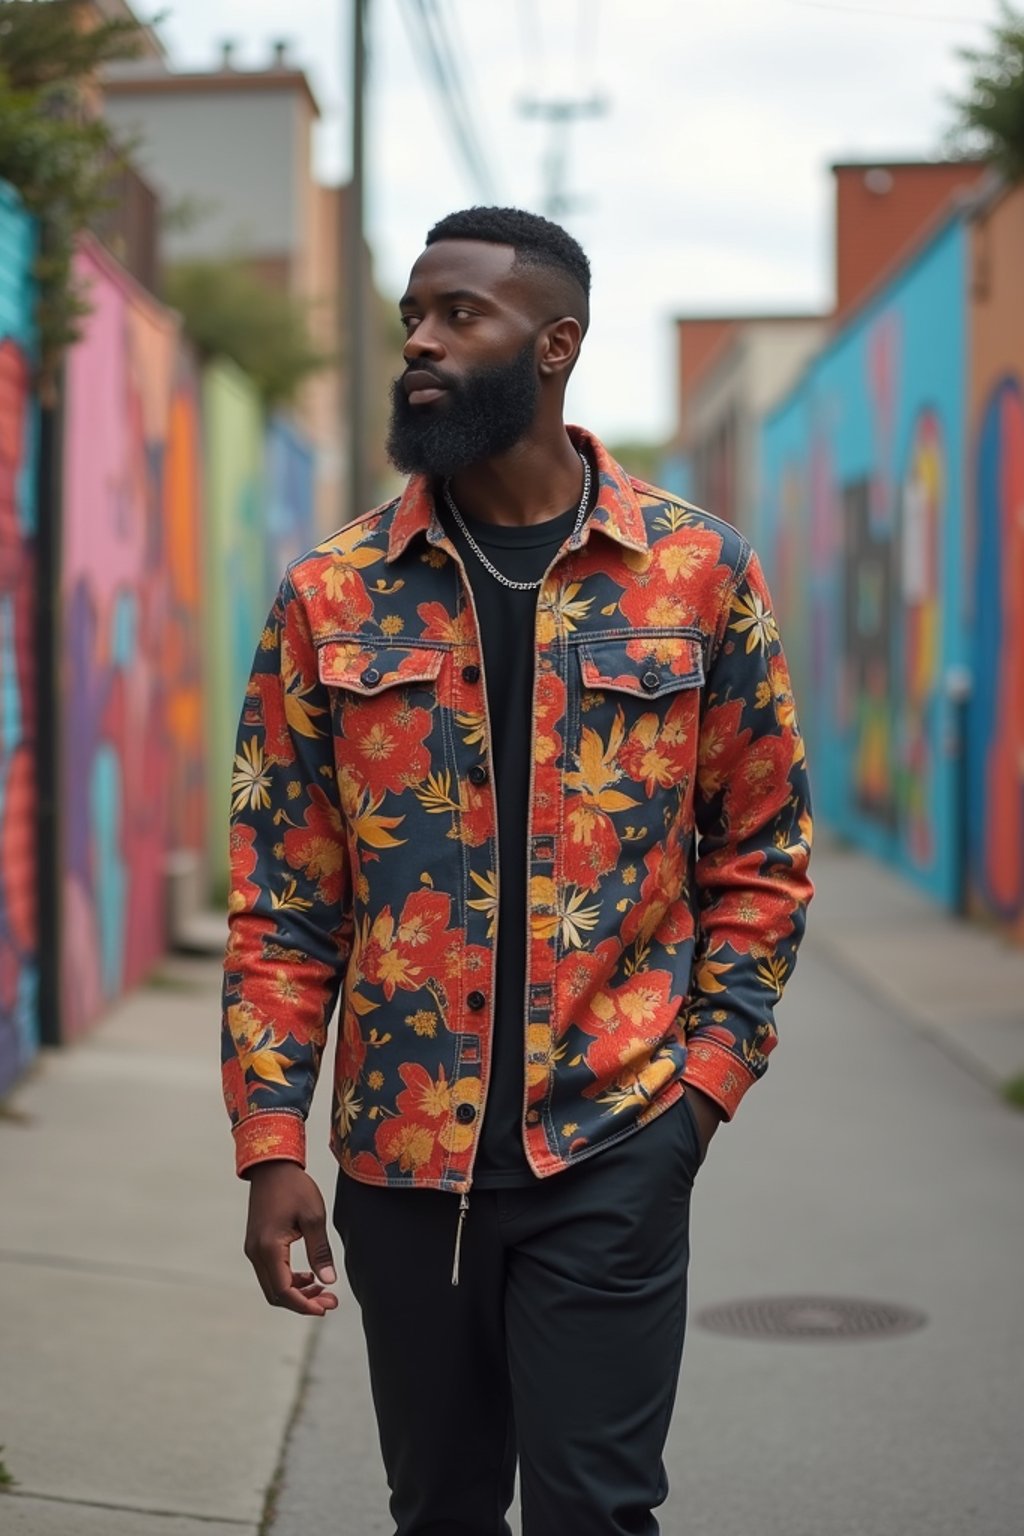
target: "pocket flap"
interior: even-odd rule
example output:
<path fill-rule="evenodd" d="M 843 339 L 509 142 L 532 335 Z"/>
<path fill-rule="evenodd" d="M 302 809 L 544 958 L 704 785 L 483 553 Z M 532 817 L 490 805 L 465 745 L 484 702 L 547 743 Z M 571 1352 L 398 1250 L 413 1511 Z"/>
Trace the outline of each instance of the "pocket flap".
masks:
<path fill-rule="evenodd" d="M 327 641 L 318 646 L 318 672 L 321 683 L 334 687 L 340 687 L 366 697 L 372 697 L 391 687 L 437 680 L 445 654 L 439 648 L 410 645 L 377 645 L 355 641 Z"/>
<path fill-rule="evenodd" d="M 692 636 L 665 635 L 635 636 L 588 641 L 579 646 L 580 665 L 583 684 L 589 691 L 615 690 L 653 699 L 679 689 L 701 687 L 704 682 L 703 655 L 700 639 Z"/>

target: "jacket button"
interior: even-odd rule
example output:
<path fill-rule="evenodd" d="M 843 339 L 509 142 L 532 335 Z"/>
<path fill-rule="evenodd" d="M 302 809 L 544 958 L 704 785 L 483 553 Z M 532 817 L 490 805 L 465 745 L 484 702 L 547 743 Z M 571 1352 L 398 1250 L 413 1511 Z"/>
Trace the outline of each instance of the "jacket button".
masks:
<path fill-rule="evenodd" d="M 468 684 L 474 684 L 478 682 L 480 678 L 480 668 L 474 664 L 469 664 L 462 669 L 462 678 Z"/>
<path fill-rule="evenodd" d="M 361 675 L 360 680 L 365 687 L 372 687 L 379 683 L 381 678 L 380 672 L 374 668 L 366 668 Z"/>
<path fill-rule="evenodd" d="M 477 785 L 482 785 L 486 783 L 489 777 L 487 768 L 481 764 L 475 764 L 468 770 L 468 776 L 471 782 Z"/>
<path fill-rule="evenodd" d="M 475 990 L 469 993 L 466 1000 L 468 1008 L 473 1011 L 479 1011 L 483 1009 L 486 1003 L 486 995 L 481 991 Z"/>
<path fill-rule="evenodd" d="M 652 670 L 644 673 L 641 678 L 641 684 L 646 691 L 653 692 L 659 688 L 661 681 L 660 675 L 656 672 Z"/>
<path fill-rule="evenodd" d="M 466 1102 L 462 1102 L 456 1108 L 455 1113 L 455 1117 L 458 1122 L 464 1125 L 470 1124 L 476 1117 L 477 1111 L 473 1104 Z"/>

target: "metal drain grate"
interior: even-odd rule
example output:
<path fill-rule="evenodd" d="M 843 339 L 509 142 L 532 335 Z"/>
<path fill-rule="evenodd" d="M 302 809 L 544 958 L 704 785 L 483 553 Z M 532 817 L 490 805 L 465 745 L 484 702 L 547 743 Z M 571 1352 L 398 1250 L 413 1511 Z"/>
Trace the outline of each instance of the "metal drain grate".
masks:
<path fill-rule="evenodd" d="M 846 1340 L 875 1338 L 906 1333 L 924 1326 L 928 1318 L 924 1313 L 898 1305 L 859 1299 L 818 1296 L 758 1298 L 727 1303 L 703 1309 L 696 1314 L 695 1322 L 710 1331 L 735 1337 L 758 1339 Z"/>

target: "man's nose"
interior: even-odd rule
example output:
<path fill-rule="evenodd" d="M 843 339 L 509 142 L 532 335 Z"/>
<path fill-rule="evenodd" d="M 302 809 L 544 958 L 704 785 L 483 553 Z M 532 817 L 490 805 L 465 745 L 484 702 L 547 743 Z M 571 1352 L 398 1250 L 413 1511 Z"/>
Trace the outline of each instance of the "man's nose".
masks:
<path fill-rule="evenodd" d="M 425 320 L 421 320 L 407 338 L 403 348 L 403 356 L 407 364 L 426 358 L 440 359 L 445 355 L 444 348 L 436 333 Z"/>

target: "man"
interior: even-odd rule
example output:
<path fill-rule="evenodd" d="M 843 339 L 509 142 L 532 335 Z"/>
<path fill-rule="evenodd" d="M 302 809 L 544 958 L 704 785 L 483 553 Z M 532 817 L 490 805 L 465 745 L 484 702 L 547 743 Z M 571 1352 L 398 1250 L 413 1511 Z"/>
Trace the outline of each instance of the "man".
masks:
<path fill-rule="evenodd" d="M 804 754 L 768 594 L 750 546 L 723 522 L 628 477 L 591 434 L 563 425 L 563 395 L 588 325 L 589 265 L 577 242 L 549 221 L 516 210 L 476 209 L 446 217 L 430 233 L 401 303 L 406 370 L 395 386 L 388 452 L 410 479 L 401 498 L 357 520 L 288 570 L 259 648 L 243 714 L 233 796 L 231 927 L 225 986 L 225 1089 L 250 1202 L 246 1250 L 269 1302 L 318 1316 L 337 1305 L 323 1199 L 304 1169 L 304 1123 L 339 988 L 342 994 L 334 1089 L 333 1148 L 340 1164 L 334 1215 L 367 1340 L 373 1393 L 398 1536 L 503 1534 L 518 1456 L 524 1536 L 650 1534 L 667 1485 L 661 1460 L 683 1347 L 690 1187 L 715 1129 L 762 1073 L 775 1038 L 771 1011 L 792 968 L 807 900 L 810 829 Z M 310 1268 L 292 1271 L 290 1244 L 303 1238 Z"/>

